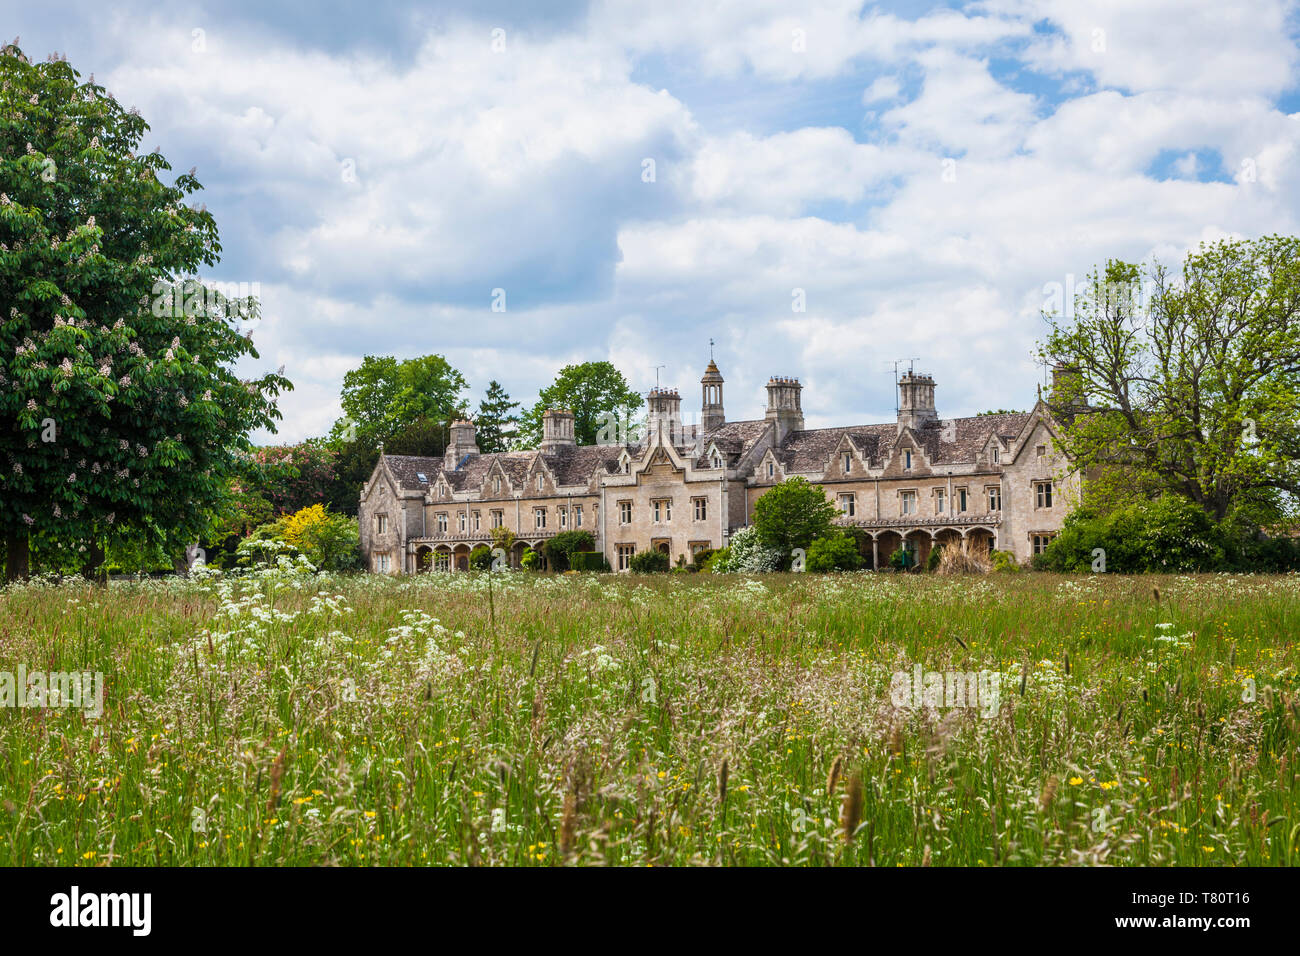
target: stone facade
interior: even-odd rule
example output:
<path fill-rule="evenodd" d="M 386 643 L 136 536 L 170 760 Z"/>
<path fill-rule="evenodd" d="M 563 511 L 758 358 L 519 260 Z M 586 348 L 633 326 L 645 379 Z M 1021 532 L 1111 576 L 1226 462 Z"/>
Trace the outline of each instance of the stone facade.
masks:
<path fill-rule="evenodd" d="M 726 546 L 732 533 L 750 522 L 756 500 L 778 482 L 798 475 L 821 487 L 840 511 L 840 523 L 863 529 L 872 540 L 872 567 L 883 567 L 900 547 L 923 563 L 936 545 L 1008 550 L 1023 563 L 1044 546 L 1079 499 L 1080 481 L 1056 446 L 1057 426 L 1041 397 L 1030 411 L 941 420 L 935 406 L 936 383 L 928 376 L 909 373 L 900 380 L 898 419 L 892 423 L 805 430 L 799 381 L 774 377 L 767 383 L 767 406 L 763 419 L 727 422 L 723 402 L 723 378 L 712 361 L 702 379 L 700 425 L 683 425 L 678 391 L 657 388 L 648 395 L 646 438 L 636 443 L 577 446 L 572 412 L 552 409 L 544 414 L 542 446 L 534 450 L 480 455 L 471 422 L 455 422 L 443 457 L 382 456 L 361 495 L 360 534 L 371 570 L 392 573 L 467 569 L 471 549 L 492 542 L 492 528 L 503 525 L 517 536 L 509 561 L 517 567 L 524 551 L 565 530 L 588 530 L 613 569 L 624 569 L 633 553 L 648 549 L 666 551 L 672 563 L 689 562 L 696 551 Z"/>

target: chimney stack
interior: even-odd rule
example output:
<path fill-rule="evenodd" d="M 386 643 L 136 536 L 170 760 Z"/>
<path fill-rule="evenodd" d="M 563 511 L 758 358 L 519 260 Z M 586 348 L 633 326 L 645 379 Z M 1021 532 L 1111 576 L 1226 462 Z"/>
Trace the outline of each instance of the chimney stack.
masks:
<path fill-rule="evenodd" d="M 801 394 L 802 386 L 797 378 L 777 377 L 773 376 L 767 384 L 768 403 L 765 415 L 766 420 L 774 423 L 776 427 L 776 442 L 778 446 L 790 432 L 803 430 L 804 422 L 801 405 Z"/>
<path fill-rule="evenodd" d="M 573 411 L 566 409 L 547 409 L 543 415 L 543 437 L 540 450 L 544 454 L 555 454 L 563 450 L 576 447 L 575 426 L 575 417 Z"/>
<path fill-rule="evenodd" d="M 479 450 L 476 443 L 476 427 L 473 422 L 466 420 L 458 420 L 451 423 L 449 429 L 449 441 L 444 453 L 444 468 L 449 471 L 456 470 L 468 455 L 479 455 Z"/>
<path fill-rule="evenodd" d="M 647 438 L 652 441 L 661 435 L 663 443 L 677 445 L 683 441 L 682 425 L 680 414 L 680 396 L 676 389 L 661 388 L 657 387 L 649 392 L 647 398 L 648 413 L 647 418 L 648 433 Z"/>
<path fill-rule="evenodd" d="M 909 371 L 899 381 L 899 395 L 898 428 L 900 432 L 905 426 L 919 431 L 929 422 L 938 420 L 935 404 L 935 382 L 930 376 Z"/>

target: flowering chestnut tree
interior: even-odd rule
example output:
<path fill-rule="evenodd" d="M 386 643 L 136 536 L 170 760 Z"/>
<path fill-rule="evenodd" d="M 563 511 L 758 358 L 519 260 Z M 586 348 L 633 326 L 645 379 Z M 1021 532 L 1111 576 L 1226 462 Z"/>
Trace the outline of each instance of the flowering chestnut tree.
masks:
<path fill-rule="evenodd" d="M 198 269 L 215 265 L 221 249 L 213 216 L 185 199 L 201 188 L 192 170 L 168 185 L 160 178 L 172 168 L 159 152 L 137 152 L 148 125 L 59 57 L 34 65 L 14 43 L 0 50 L 0 528 L 5 536 L 7 578 L 28 573 L 28 542 L 34 534 L 84 553 L 91 569 L 110 541 L 143 536 L 177 551 L 198 538 L 250 450 L 247 433 L 280 417 L 273 400 L 290 384 L 278 373 L 243 382 L 232 371 L 243 356 L 258 357 L 245 326 L 258 317 L 255 299 L 230 297 L 196 279 Z"/>

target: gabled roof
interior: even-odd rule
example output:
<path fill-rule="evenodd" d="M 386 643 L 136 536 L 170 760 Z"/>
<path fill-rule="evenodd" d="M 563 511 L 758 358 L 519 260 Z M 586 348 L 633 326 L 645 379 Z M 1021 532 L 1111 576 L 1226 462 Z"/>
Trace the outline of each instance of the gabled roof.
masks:
<path fill-rule="evenodd" d="M 517 451 L 470 456 L 459 470 L 447 470 L 441 457 L 383 455 L 381 459 L 403 491 L 427 492 L 436 486 L 440 477 L 456 491 L 478 489 L 493 471 L 494 466 L 499 466 L 513 485 L 522 486 L 536 465 L 550 472 L 561 486 L 586 485 L 596 473 L 614 473 L 617 469 L 617 461 L 623 449 L 620 444 L 570 447 L 552 455 L 544 455 L 537 450 Z M 426 477 L 425 481 L 418 480 L 421 473 Z"/>
<path fill-rule="evenodd" d="M 748 453 L 767 431 L 771 424 L 765 420 L 727 422 L 703 435 L 697 445 L 702 455 L 712 446 L 716 446 L 732 462 Z"/>
<path fill-rule="evenodd" d="M 1028 420 L 1032 417 L 1032 413 L 1002 413 L 947 420 L 929 425 L 923 430 L 927 453 L 932 463 L 972 463 L 984 451 L 990 437 L 996 434 L 1006 445 L 1015 440 Z"/>
<path fill-rule="evenodd" d="M 382 458 L 400 489 L 404 491 L 428 491 L 436 482 L 438 477 L 443 471 L 443 459 L 439 457 L 398 456 L 383 454 Z M 421 482 L 418 476 L 422 473 L 426 476 L 426 481 Z"/>
<path fill-rule="evenodd" d="M 808 473 L 822 470 L 846 436 L 854 445 L 863 459 L 878 464 L 891 452 L 897 433 L 897 426 L 891 423 L 886 425 L 863 425 L 835 428 L 797 430 L 787 435 L 776 455 L 787 471 Z"/>
<path fill-rule="evenodd" d="M 567 486 L 587 484 L 595 473 L 609 474 L 617 471 L 617 464 L 624 446 L 620 445 L 594 445 L 590 446 L 577 446 L 546 457 L 546 462 L 554 475 L 558 484 Z"/>
<path fill-rule="evenodd" d="M 1006 413 L 934 421 L 917 430 L 907 429 L 906 433 L 924 453 L 931 464 L 971 464 L 983 452 L 990 437 L 995 434 L 1006 443 L 1014 442 L 1033 413 Z M 798 473 L 821 472 L 846 436 L 864 459 L 878 467 L 891 455 L 900 438 L 897 423 L 878 424 L 793 431 L 788 434 L 776 454 L 787 471 Z"/>

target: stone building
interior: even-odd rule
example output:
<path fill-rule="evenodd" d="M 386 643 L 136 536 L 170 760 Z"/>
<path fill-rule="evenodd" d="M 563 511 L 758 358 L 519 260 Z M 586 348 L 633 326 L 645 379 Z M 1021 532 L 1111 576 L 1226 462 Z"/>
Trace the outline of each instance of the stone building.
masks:
<path fill-rule="evenodd" d="M 899 381 L 896 422 L 817 429 L 805 429 L 799 380 L 774 377 L 766 384 L 767 404 L 763 418 L 728 422 L 724 410 L 722 374 L 711 361 L 702 379 L 699 424 L 683 424 L 679 392 L 657 388 L 649 393 L 645 435 L 637 442 L 577 446 L 572 411 L 557 409 L 544 413 L 542 444 L 533 450 L 480 455 L 471 421 L 452 423 L 446 453 L 440 457 L 382 456 L 362 491 L 359 517 L 362 546 L 372 571 L 391 573 L 467 569 L 472 548 L 492 542 L 492 529 L 505 526 L 517 536 L 509 562 L 518 567 L 523 552 L 566 530 L 588 530 L 614 569 L 625 569 L 633 553 L 650 548 L 667 553 L 672 563 L 688 562 L 697 551 L 725 546 L 733 532 L 749 524 L 757 498 L 779 482 L 798 475 L 821 487 L 840 512 L 839 522 L 863 529 L 872 542 L 871 567 L 883 567 L 900 548 L 922 563 L 938 545 L 1011 551 L 1022 563 L 1046 546 L 1079 496 L 1079 478 L 1056 448 L 1057 426 L 1041 397 L 1029 412 L 940 419 L 932 377 L 909 372 Z"/>

